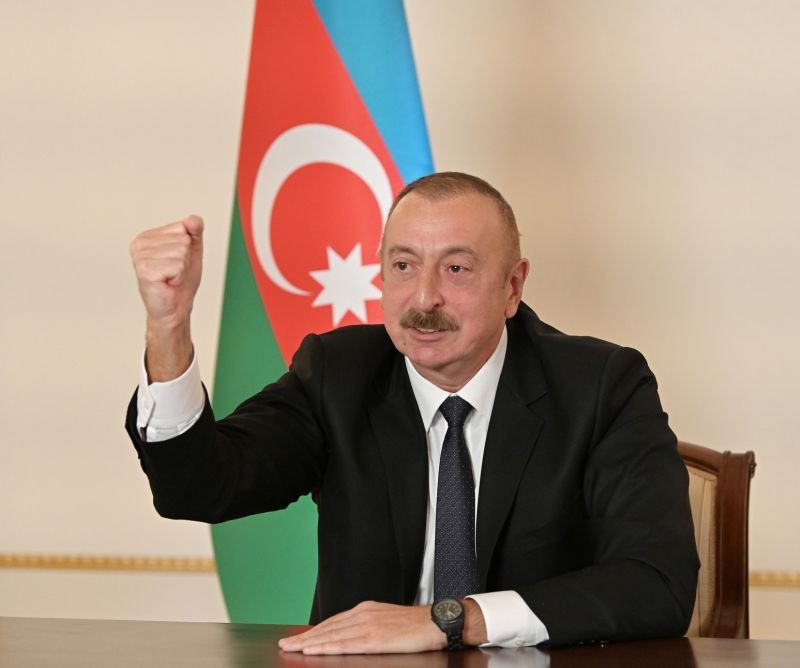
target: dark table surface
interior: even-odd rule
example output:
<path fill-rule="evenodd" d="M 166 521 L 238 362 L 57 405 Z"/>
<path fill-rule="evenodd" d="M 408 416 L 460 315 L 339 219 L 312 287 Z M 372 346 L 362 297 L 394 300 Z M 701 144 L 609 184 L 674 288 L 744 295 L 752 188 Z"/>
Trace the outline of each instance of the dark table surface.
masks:
<path fill-rule="evenodd" d="M 162 666 L 270 667 L 345 667 L 432 668 L 479 667 L 494 668 L 521 667 L 580 668 L 584 666 L 635 667 L 763 667 L 775 668 L 800 666 L 800 642 L 683 638 L 556 649 L 546 652 L 534 648 L 471 650 L 449 653 L 443 651 L 412 655 L 397 655 L 309 657 L 281 652 L 277 646 L 277 639 L 303 627 L 266 625 L 20 618 L 0 618 L 0 666 L 7 668 L 57 666 L 66 668 L 102 666 L 158 668 Z"/>

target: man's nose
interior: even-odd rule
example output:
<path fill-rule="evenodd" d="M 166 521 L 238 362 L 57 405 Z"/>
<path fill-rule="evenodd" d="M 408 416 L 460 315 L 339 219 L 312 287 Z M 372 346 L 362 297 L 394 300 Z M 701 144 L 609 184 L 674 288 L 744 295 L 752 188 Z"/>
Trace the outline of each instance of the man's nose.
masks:
<path fill-rule="evenodd" d="M 443 299 L 441 291 L 440 277 L 435 269 L 430 268 L 426 268 L 420 273 L 418 282 L 417 282 L 415 299 L 417 308 L 424 312 L 430 312 L 443 305 Z"/>

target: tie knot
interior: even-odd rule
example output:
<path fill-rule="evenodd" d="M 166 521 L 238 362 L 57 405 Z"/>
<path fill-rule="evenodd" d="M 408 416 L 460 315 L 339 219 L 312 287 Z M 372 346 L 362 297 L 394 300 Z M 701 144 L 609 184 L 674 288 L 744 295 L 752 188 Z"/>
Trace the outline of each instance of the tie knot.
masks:
<path fill-rule="evenodd" d="M 466 418 L 473 408 L 467 401 L 458 396 L 453 395 L 447 398 L 441 405 L 439 410 L 448 424 L 448 427 L 458 429 L 462 428 Z"/>

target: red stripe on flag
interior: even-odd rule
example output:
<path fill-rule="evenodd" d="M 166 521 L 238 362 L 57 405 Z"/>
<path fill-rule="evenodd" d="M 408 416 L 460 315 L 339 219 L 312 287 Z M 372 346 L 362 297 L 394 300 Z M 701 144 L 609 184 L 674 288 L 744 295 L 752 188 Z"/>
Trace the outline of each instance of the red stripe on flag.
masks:
<path fill-rule="evenodd" d="M 323 294 L 322 305 L 311 306 L 325 287 L 309 273 L 330 269 L 331 254 L 354 261 L 353 250 L 360 243 L 362 264 L 374 265 L 381 232 L 381 211 L 371 188 L 357 174 L 332 161 L 311 162 L 289 173 L 274 199 L 271 219 L 267 219 L 270 251 L 284 286 L 263 263 L 263 248 L 259 257 L 254 231 L 253 200 L 257 174 L 264 155 L 283 134 L 297 126 L 313 124 L 335 127 L 363 142 L 381 163 L 394 195 L 403 185 L 402 179 L 372 119 L 310 0 L 284 0 L 257 3 L 243 123 L 238 174 L 238 192 L 244 237 L 259 291 L 279 346 L 287 363 L 306 333 L 363 321 L 356 308 L 340 313 L 336 322 L 336 309 Z M 367 322 L 382 322 L 382 315 L 374 293 L 362 302 Z M 317 147 L 309 146 L 302 150 L 312 156 Z M 287 285 L 304 295 L 285 290 Z M 380 286 L 377 275 L 371 284 Z M 264 221 L 256 214 L 256 225 Z"/>

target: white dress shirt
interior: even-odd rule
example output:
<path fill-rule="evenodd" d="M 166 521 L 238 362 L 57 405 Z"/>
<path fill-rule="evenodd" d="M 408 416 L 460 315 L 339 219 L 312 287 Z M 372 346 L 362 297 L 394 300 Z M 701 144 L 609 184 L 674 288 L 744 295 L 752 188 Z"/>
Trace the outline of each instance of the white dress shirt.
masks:
<path fill-rule="evenodd" d="M 447 428 L 447 422 L 439 411 L 441 404 L 451 394 L 422 377 L 406 357 L 406 366 L 410 381 L 426 432 L 428 445 L 429 495 L 422 571 L 415 603 L 428 604 L 433 602 L 435 534 L 438 477 L 440 456 Z M 456 393 L 473 407 L 464 424 L 464 434 L 472 464 L 475 487 L 475 513 L 476 519 L 484 449 L 496 392 L 507 349 L 507 333 L 504 329 L 495 351 L 470 381 Z M 471 595 L 481 609 L 485 620 L 489 645 L 512 647 L 537 644 L 548 639 L 546 628 L 517 592 L 509 590 Z"/>
<path fill-rule="evenodd" d="M 170 439 L 186 431 L 196 422 L 203 410 L 205 399 L 197 362 L 194 358 L 191 365 L 179 378 L 163 383 L 148 383 L 143 360 L 141 367 L 137 401 L 137 426 L 143 439 L 151 443 Z M 433 577 L 436 507 L 439 461 L 447 425 L 439 410 L 440 405 L 450 394 L 423 378 L 406 357 L 406 368 L 427 434 L 429 495 L 422 571 L 415 601 L 418 605 L 433 603 Z M 481 609 L 486 623 L 488 646 L 516 647 L 539 644 L 549 638 L 546 628 L 517 592 L 510 590 L 471 595 Z M 504 329 L 496 350 L 479 371 L 457 394 L 475 408 L 465 420 L 464 433 L 472 463 L 475 486 L 476 517 L 484 448 L 496 391 L 503 365 L 507 346 L 507 333 Z"/>

